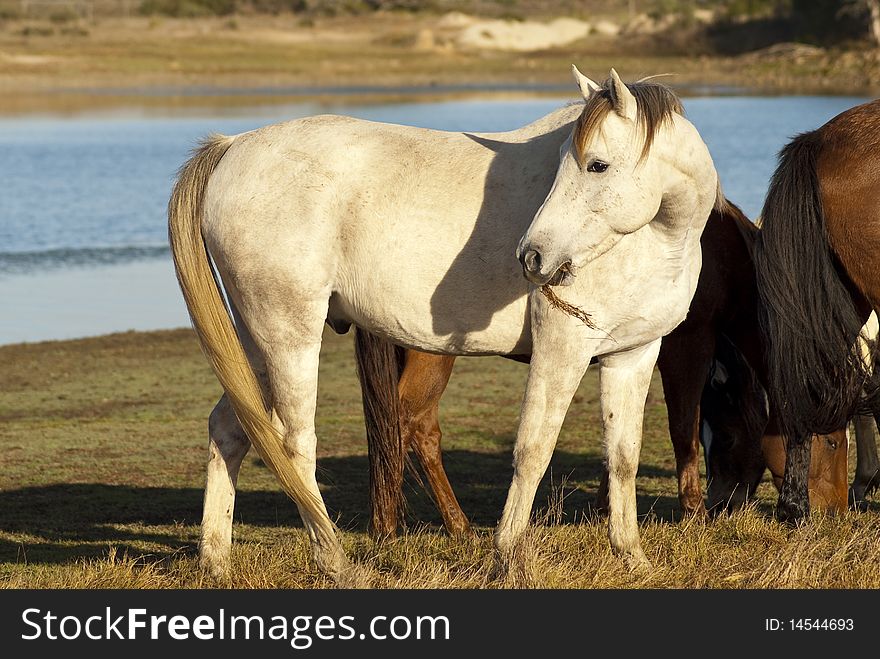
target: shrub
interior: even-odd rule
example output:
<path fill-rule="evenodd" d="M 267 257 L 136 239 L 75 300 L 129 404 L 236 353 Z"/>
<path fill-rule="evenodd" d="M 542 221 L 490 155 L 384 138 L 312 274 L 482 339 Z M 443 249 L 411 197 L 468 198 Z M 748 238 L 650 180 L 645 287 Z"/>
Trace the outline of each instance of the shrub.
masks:
<path fill-rule="evenodd" d="M 15 20 L 21 18 L 21 13 L 18 7 L 12 4 L 5 3 L 0 5 L 0 20 Z"/>
<path fill-rule="evenodd" d="M 170 16 L 187 18 L 213 15 L 224 16 L 234 13 L 236 6 L 236 0 L 143 0 L 139 9 L 140 13 L 146 15 L 153 15 L 158 14 Z"/>
<path fill-rule="evenodd" d="M 49 20 L 55 24 L 62 24 L 71 22 L 76 20 L 79 18 L 79 14 L 70 7 L 64 7 L 53 10 L 49 15 Z"/>
<path fill-rule="evenodd" d="M 277 14 L 285 12 L 301 13 L 309 8 L 308 0 L 251 0 L 247 3 L 255 13 L 266 13 Z"/>
<path fill-rule="evenodd" d="M 20 34 L 23 36 L 50 36 L 54 34 L 55 30 L 49 26 L 31 25 L 27 25 L 20 30 Z"/>

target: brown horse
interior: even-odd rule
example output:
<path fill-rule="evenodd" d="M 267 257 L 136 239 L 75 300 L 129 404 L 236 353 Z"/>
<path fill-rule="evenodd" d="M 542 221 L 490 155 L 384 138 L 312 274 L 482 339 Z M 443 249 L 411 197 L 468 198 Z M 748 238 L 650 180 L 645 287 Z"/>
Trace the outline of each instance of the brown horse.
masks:
<path fill-rule="evenodd" d="M 838 428 L 860 408 L 880 419 L 880 388 L 872 373 L 877 351 L 875 342 L 867 359 L 852 348 L 871 310 L 880 310 L 880 101 L 874 101 L 843 112 L 818 129 L 794 138 L 782 151 L 764 203 L 762 232 L 756 246 L 756 271 L 762 311 L 761 327 L 767 344 L 770 390 L 781 428 L 788 437 L 786 467 L 777 509 L 779 519 L 795 521 L 809 514 L 808 473 L 811 434 Z"/>
<path fill-rule="evenodd" d="M 768 464 L 780 476 L 782 443 L 771 414 L 768 420 L 763 353 L 758 327 L 757 293 L 751 252 L 758 229 L 734 205 L 712 212 L 702 236 L 703 266 L 688 317 L 663 341 L 658 362 L 668 409 L 670 433 L 675 453 L 681 508 L 688 515 L 705 513 L 699 470 L 700 437 L 708 445 L 709 505 L 716 510 L 739 507 L 756 488 Z M 461 532 L 468 528 L 467 519 L 459 506 L 442 465 L 438 412 L 440 399 L 449 379 L 455 358 L 403 350 L 363 332 L 357 332 L 356 351 L 363 388 L 371 469 L 372 533 L 379 535 L 395 533 L 401 508 L 404 455 L 410 447 L 417 455 L 449 532 Z M 837 429 L 831 436 L 815 438 L 813 492 L 815 506 L 843 511 L 847 504 L 845 431 Z M 717 393 L 703 394 L 711 370 Z M 701 398 L 714 403 L 701 415 Z M 608 493 L 600 486 L 599 508 Z M 512 357 L 527 362 L 527 356 Z M 724 413 L 725 404 L 734 411 Z"/>

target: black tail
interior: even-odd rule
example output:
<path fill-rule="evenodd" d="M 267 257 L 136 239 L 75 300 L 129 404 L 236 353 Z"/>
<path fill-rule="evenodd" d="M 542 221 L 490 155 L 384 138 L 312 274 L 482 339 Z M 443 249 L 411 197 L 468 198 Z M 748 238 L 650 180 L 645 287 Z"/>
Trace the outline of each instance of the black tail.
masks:
<path fill-rule="evenodd" d="M 374 536 L 394 535 L 400 516 L 404 513 L 403 478 L 406 452 L 401 428 L 401 413 L 398 392 L 398 383 L 404 364 L 405 350 L 360 329 L 355 330 L 355 351 L 358 375 L 361 385 L 369 456 L 371 513 L 370 530 Z"/>
<path fill-rule="evenodd" d="M 838 270 L 839 265 L 828 242 L 816 166 L 821 137 L 818 131 L 799 135 L 781 151 L 779 163 L 771 181 L 762 214 L 762 227 L 757 240 L 755 258 L 757 281 L 761 304 L 761 325 L 768 357 L 770 393 L 782 431 L 794 440 L 805 439 L 811 433 L 829 433 L 843 427 L 858 407 L 860 395 L 868 377 L 864 363 L 853 346 L 863 321 Z"/>

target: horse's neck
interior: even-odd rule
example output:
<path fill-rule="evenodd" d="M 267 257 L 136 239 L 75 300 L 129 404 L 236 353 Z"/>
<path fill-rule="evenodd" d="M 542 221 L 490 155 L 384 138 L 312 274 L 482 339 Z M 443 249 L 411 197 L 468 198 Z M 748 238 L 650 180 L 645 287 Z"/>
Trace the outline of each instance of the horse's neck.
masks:
<path fill-rule="evenodd" d="M 664 192 L 658 212 L 651 225 L 671 243 L 683 248 L 699 244 L 699 237 L 719 193 L 717 174 L 707 148 L 693 127 L 682 119 L 683 124 L 674 133 L 670 130 L 659 148 L 658 156 L 663 161 Z M 682 137 L 687 144 L 681 144 Z M 671 139 L 674 134 L 679 139 Z"/>

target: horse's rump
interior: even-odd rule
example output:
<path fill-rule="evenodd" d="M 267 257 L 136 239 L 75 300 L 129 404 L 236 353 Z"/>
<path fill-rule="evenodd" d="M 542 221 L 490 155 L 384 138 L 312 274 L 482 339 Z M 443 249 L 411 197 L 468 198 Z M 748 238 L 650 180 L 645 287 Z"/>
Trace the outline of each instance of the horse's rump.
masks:
<path fill-rule="evenodd" d="M 767 345 L 770 389 L 783 433 L 799 440 L 814 432 L 826 434 L 843 427 L 859 408 L 861 394 L 869 375 L 863 360 L 853 347 L 870 310 L 865 300 L 866 284 L 856 285 L 848 274 L 866 266 L 849 257 L 844 261 L 843 240 L 838 240 L 838 249 L 833 249 L 828 239 L 832 231 L 829 219 L 839 214 L 839 209 L 828 203 L 831 185 L 820 174 L 820 164 L 827 157 L 828 139 L 823 128 L 797 137 L 782 150 L 779 164 L 772 178 L 762 215 L 762 228 L 756 245 L 755 262 L 761 305 L 761 322 Z M 836 217 L 838 225 L 847 223 L 852 227 L 853 217 Z M 834 149 L 845 148 L 838 133 Z M 848 234 L 847 242 L 860 240 L 857 235 Z"/>

